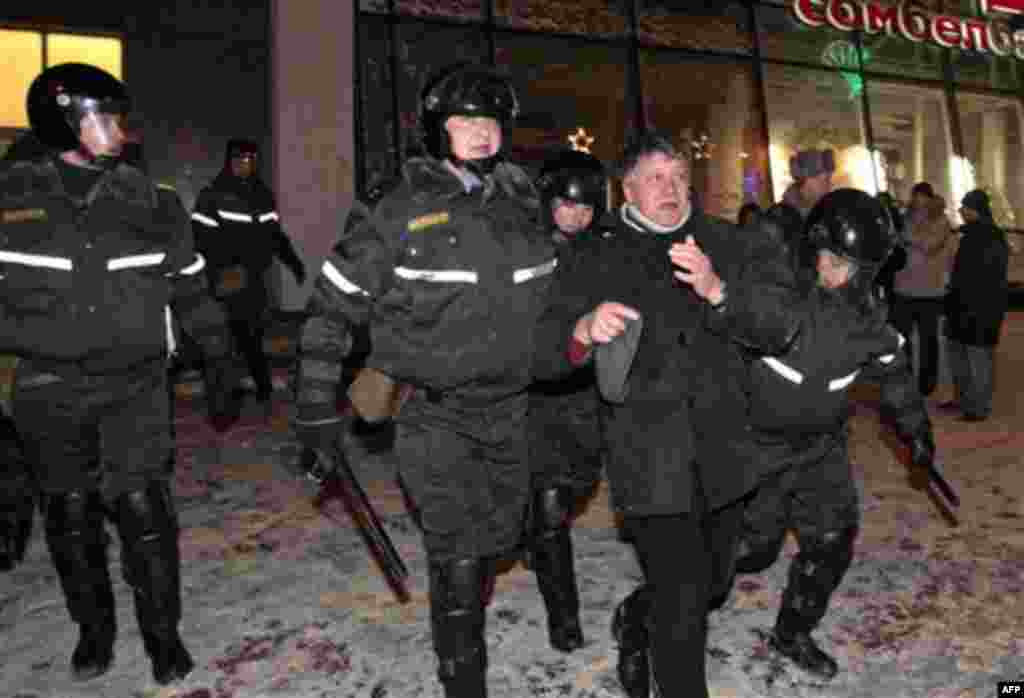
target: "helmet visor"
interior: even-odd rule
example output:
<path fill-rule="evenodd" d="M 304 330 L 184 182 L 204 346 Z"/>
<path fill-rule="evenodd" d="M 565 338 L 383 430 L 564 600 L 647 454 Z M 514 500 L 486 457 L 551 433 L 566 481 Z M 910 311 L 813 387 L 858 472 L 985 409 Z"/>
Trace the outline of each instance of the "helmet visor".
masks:
<path fill-rule="evenodd" d="M 120 154 L 125 138 L 122 128 L 122 113 L 111 113 L 103 111 L 84 111 L 79 126 L 79 141 L 86 150 L 95 157 L 110 156 L 116 156 Z"/>

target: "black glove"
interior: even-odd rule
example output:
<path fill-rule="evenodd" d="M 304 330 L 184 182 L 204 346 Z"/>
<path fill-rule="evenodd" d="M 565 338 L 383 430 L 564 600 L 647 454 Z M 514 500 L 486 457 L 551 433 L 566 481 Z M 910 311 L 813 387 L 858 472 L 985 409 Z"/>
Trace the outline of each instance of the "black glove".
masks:
<path fill-rule="evenodd" d="M 307 276 L 304 267 L 300 264 L 291 267 L 291 271 L 298 285 L 302 286 L 306 282 Z"/>
<path fill-rule="evenodd" d="M 304 450 L 300 456 L 299 467 L 309 477 L 318 481 L 322 481 L 333 462 L 334 453 L 342 448 L 343 431 L 348 427 L 350 420 L 337 416 L 337 419 L 330 418 L 322 420 L 310 421 L 294 420 L 293 425 L 297 438 Z"/>
<path fill-rule="evenodd" d="M 933 436 L 929 428 L 910 437 L 908 444 L 912 462 L 915 466 L 926 468 L 931 468 L 934 463 L 936 449 Z"/>

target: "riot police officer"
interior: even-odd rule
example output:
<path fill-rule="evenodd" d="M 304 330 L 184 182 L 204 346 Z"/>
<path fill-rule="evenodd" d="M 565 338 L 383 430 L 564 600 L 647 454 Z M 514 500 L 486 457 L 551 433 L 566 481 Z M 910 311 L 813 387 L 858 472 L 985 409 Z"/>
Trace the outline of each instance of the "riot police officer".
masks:
<path fill-rule="evenodd" d="M 557 650 L 570 653 L 584 644 L 579 617 L 580 600 L 576 582 L 570 529 L 572 512 L 581 497 L 591 492 L 599 480 L 602 463 L 602 442 L 599 419 L 600 401 L 594 381 L 593 366 L 588 364 L 562 380 L 539 381 L 531 387 L 528 422 L 533 491 L 527 544 L 529 563 L 536 577 L 547 611 L 550 644 Z M 574 150 L 556 153 L 544 163 L 536 184 L 541 196 L 541 209 L 561 261 L 592 239 L 612 235 L 599 224 L 607 205 L 607 188 L 605 168 L 592 154 Z"/>
<path fill-rule="evenodd" d="M 161 685 L 188 675 L 194 663 L 178 632 L 181 615 L 178 527 L 165 465 L 172 447 L 166 382 L 168 351 L 172 348 L 171 307 L 184 327 L 205 347 L 208 361 L 223 361 L 229 346 L 224 315 L 207 296 L 201 271 L 204 261 L 194 252 L 187 215 L 174 192 L 159 189 L 147 176 L 120 160 L 122 119 L 130 105 L 123 83 L 94 66 L 72 63 L 47 68 L 29 87 L 27 106 L 32 130 L 48 151 L 36 160 L 6 163 L 0 173 L 0 351 L 19 357 L 11 412 L 41 493 L 46 539 L 72 619 L 79 625 L 79 638 L 71 659 L 72 674 L 81 681 L 103 674 L 111 667 L 116 630 L 114 596 L 108 570 L 105 520 L 110 519 L 120 534 L 124 575 L 133 592 L 137 619 L 155 680 Z"/>
<path fill-rule="evenodd" d="M 322 267 L 309 308 L 312 315 L 303 328 L 297 429 L 304 441 L 323 452 L 336 447 L 338 418 L 334 395 L 353 326 L 369 319 L 372 348 L 365 365 L 394 382 L 413 386 L 396 421 L 395 449 L 400 475 L 417 511 L 429 564 L 431 618 L 440 679 L 449 698 L 479 698 L 486 695 L 485 587 L 494 576 L 493 558 L 519 546 L 529 489 L 526 434 L 527 388 L 531 381 L 533 332 L 546 298 L 550 275 L 557 263 L 549 237 L 540 224 L 537 191 L 527 174 L 504 158 L 505 131 L 520 109 L 511 84 L 488 68 L 464 64 L 448 70 L 429 85 L 422 96 L 420 118 L 427 155 L 406 160 L 397 185 L 373 207 L 370 216 L 345 232 Z"/>
<path fill-rule="evenodd" d="M 243 139 L 231 139 L 227 145 L 223 169 L 210 185 L 200 192 L 191 218 L 197 248 L 207 260 L 207 275 L 214 294 L 225 304 L 236 345 L 245 358 L 256 387 L 257 399 L 269 413 L 272 388 L 270 368 L 263 348 L 269 296 L 264 278 L 275 257 L 281 259 L 301 286 L 306 277 L 303 264 L 281 225 L 273 193 L 258 176 L 259 149 L 256 143 Z"/>
<path fill-rule="evenodd" d="M 825 680 L 831 679 L 838 671 L 837 663 L 810 636 L 826 613 L 829 600 L 851 562 L 860 521 L 860 506 L 847 449 L 848 393 L 853 382 L 867 376 L 880 380 L 883 413 L 910 444 L 913 462 L 925 467 L 935 455 L 930 421 L 911 374 L 899 334 L 886 323 L 886 313 L 876 291 L 875 278 L 897 242 L 889 214 L 874 198 L 858 190 L 842 189 L 826 194 L 810 212 L 801 235 L 788 230 L 781 236 L 791 241 L 796 287 L 802 300 L 788 309 L 797 334 L 785 353 L 757 356 L 749 365 L 750 424 L 761 471 L 765 474 L 755 495 L 746 508 L 737 572 L 752 573 L 765 569 L 776 561 L 787 529 L 794 529 L 801 549 L 790 567 L 788 584 L 769 644 L 803 669 Z"/>

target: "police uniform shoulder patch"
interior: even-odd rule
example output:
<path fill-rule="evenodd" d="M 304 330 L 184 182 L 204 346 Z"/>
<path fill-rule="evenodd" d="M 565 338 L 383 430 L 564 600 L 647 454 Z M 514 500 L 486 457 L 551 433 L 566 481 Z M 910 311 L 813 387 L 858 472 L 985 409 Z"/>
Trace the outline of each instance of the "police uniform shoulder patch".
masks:
<path fill-rule="evenodd" d="M 3 211 L 0 219 L 5 224 L 26 222 L 33 221 L 45 221 L 47 218 L 47 213 L 45 209 L 39 208 L 31 208 L 27 209 L 15 209 Z"/>
<path fill-rule="evenodd" d="M 424 215 L 414 218 L 407 223 L 407 230 L 410 232 L 415 232 L 430 227 L 444 224 L 449 222 L 450 218 L 448 210 Z"/>

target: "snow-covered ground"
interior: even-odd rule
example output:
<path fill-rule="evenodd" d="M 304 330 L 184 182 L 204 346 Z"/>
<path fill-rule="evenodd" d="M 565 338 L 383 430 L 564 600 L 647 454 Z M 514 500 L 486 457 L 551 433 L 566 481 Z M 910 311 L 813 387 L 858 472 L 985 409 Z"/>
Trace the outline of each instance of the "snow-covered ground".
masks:
<path fill-rule="evenodd" d="M 254 412 L 224 439 L 217 439 L 188 400 L 179 400 L 177 494 L 182 524 L 184 608 L 183 634 L 199 668 L 182 684 L 160 689 L 152 681 L 133 616 L 130 592 L 121 578 L 117 544 L 111 546 L 120 630 L 115 668 L 101 678 L 76 685 L 66 670 L 77 632 L 67 616 L 38 525 L 25 564 L 0 578 L 0 698 L 108 698 L 433 697 L 443 695 L 435 680 L 426 601 L 425 561 L 386 451 L 374 451 L 353 438 L 354 463 L 412 572 L 410 602 L 401 605 L 391 594 L 338 501 L 319 512 L 312 504 L 313 485 L 295 474 L 296 448 L 288 429 L 284 393 L 271 429 Z M 863 482 L 864 524 L 855 561 L 819 634 L 844 669 L 829 685 L 820 685 L 769 655 L 759 633 L 773 622 L 786 572 L 786 556 L 763 575 L 740 577 L 726 606 L 711 616 L 708 667 L 713 696 L 720 698 L 784 697 L 983 698 L 994 695 L 997 680 L 1024 678 L 1024 506 L 1018 486 L 1024 482 L 1019 414 L 1024 377 L 1024 312 L 1011 315 L 999 353 L 996 415 L 982 424 L 966 424 L 933 412 L 941 458 L 963 501 L 955 521 L 943 514 L 936 500 L 910 480 L 899 445 L 879 430 L 870 390 L 864 390 L 852 426 L 853 455 Z M 608 631 L 611 609 L 640 579 L 630 548 L 619 541 L 603 487 L 574 528 L 587 646 L 571 656 L 560 655 L 547 646 L 544 613 L 532 575 L 513 561 L 501 576 L 488 615 L 490 695 L 495 698 L 534 696 L 621 697 L 615 673 L 616 649 Z M 949 396 L 949 386 L 942 386 L 932 403 Z"/>

